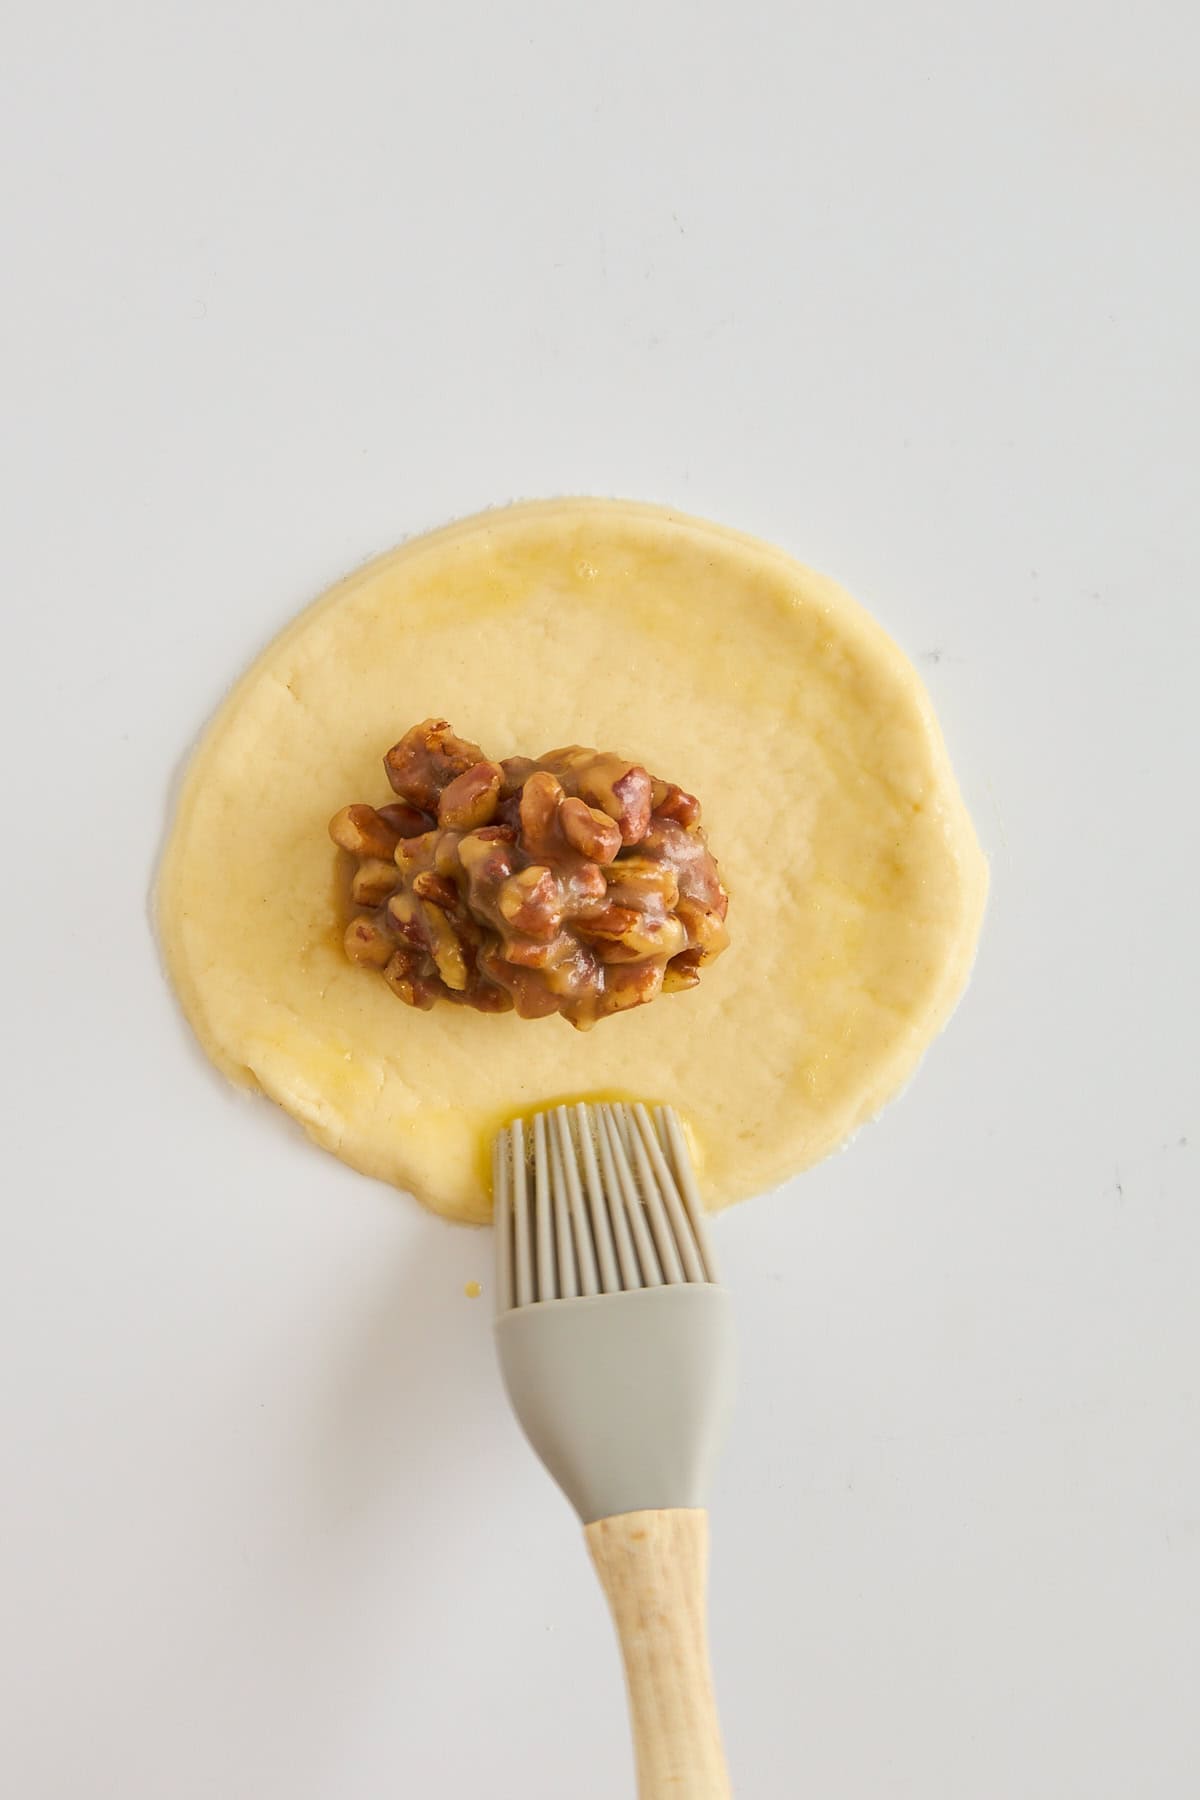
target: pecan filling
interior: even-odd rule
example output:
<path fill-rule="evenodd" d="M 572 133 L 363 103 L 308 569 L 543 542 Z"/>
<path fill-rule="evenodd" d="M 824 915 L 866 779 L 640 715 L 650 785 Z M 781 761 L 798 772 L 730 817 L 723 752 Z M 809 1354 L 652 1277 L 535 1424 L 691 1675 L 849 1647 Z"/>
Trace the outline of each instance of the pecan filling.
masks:
<path fill-rule="evenodd" d="M 618 755 L 573 746 L 533 758 L 486 759 L 480 747 L 458 738 L 445 720 L 430 719 L 408 731 L 383 759 L 396 804 L 345 806 L 329 823 L 331 839 L 358 862 L 350 893 L 358 911 L 345 930 L 344 946 L 350 961 L 378 969 L 395 994 L 412 1006 L 428 1010 L 440 999 L 531 1019 L 559 1012 L 581 1030 L 600 1018 L 698 984 L 700 969 L 727 945 L 727 897 L 705 839 L 695 798 Z"/>

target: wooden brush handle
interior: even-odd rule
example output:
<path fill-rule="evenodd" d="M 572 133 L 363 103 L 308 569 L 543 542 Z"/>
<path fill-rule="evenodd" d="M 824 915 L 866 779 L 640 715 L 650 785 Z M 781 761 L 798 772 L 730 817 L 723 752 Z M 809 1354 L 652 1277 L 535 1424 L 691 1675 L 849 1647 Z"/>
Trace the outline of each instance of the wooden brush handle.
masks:
<path fill-rule="evenodd" d="M 639 1800 L 730 1800 L 731 1790 L 724 1760 L 709 1667 L 705 1605 L 709 1521 L 703 1508 L 632 1512 L 600 1520 L 584 1528 L 589 1550 L 611 1609 L 623 1657 L 636 1756 Z"/>

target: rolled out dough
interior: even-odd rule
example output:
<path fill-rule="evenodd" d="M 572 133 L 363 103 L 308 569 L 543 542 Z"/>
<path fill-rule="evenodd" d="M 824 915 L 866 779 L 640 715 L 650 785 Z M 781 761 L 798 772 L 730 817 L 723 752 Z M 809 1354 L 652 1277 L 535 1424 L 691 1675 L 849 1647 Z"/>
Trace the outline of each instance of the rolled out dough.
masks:
<path fill-rule="evenodd" d="M 158 914 L 169 967 L 187 1016 L 209 1056 L 234 1081 L 263 1090 L 340 1158 L 460 1220 L 487 1220 L 487 1139 L 507 1116 L 555 1098 L 623 1094 L 673 1103 L 689 1123 L 709 1203 L 718 1208 L 777 1183 L 831 1151 L 900 1088 L 951 1011 L 969 972 L 984 903 L 987 871 L 922 683 L 897 647 L 848 594 L 777 550 L 718 526 L 632 503 L 571 499 L 491 511 L 404 545 L 343 581 L 279 636 L 225 700 L 191 763 L 161 873 Z M 532 755 L 572 741 L 621 752 L 700 797 L 708 837 L 730 895 L 730 947 L 695 988 L 577 1033 L 559 1017 L 532 1022 L 441 1005 L 428 1014 L 409 1010 L 373 971 L 350 965 L 342 952 L 343 897 L 326 821 L 346 802 L 390 799 L 380 758 L 409 725 L 438 714 L 491 756 Z"/>

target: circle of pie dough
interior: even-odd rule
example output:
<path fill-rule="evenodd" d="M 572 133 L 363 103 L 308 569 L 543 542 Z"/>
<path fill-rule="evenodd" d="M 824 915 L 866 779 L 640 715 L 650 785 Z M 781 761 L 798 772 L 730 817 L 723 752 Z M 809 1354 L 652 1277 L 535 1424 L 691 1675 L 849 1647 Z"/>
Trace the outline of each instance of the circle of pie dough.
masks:
<path fill-rule="evenodd" d="M 463 1221 L 488 1219 L 488 1137 L 512 1114 L 558 1098 L 635 1095 L 674 1105 L 688 1123 L 708 1203 L 717 1208 L 776 1184 L 830 1152 L 902 1086 L 950 1012 L 969 974 L 986 892 L 986 868 L 926 693 L 913 668 L 879 626 L 843 590 L 775 549 L 722 527 L 633 503 L 574 499 L 526 504 L 480 515 L 406 544 L 347 578 L 285 629 L 236 686 L 210 725 L 188 771 L 159 880 L 159 920 L 168 966 L 188 1018 L 208 1055 L 233 1081 L 265 1091 L 340 1159 Z M 345 883 L 326 823 L 347 802 L 390 800 L 381 756 L 414 721 L 436 714 L 493 757 L 540 753 L 574 741 L 625 755 L 700 797 L 707 836 L 730 894 L 730 945 L 697 987 L 577 1032 L 558 1016 L 531 1022 L 440 1004 L 429 1014 L 408 1009 L 375 972 L 344 956 Z"/>

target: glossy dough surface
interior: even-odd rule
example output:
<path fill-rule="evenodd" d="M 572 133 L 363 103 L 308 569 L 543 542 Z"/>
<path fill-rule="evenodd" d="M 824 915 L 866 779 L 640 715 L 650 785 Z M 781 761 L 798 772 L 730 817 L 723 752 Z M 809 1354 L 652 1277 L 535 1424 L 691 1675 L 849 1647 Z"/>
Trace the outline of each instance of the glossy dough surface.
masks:
<path fill-rule="evenodd" d="M 719 1207 L 775 1184 L 831 1151 L 902 1086 L 958 998 L 971 964 L 986 892 L 986 869 L 921 681 L 894 644 L 848 594 L 774 549 L 720 527 L 627 502 L 537 502 L 479 516 L 405 545 L 342 582 L 282 633 L 236 687 L 209 727 L 187 774 L 159 883 L 159 922 L 169 967 L 189 1020 L 212 1060 L 234 1081 L 264 1090 L 340 1158 L 458 1219 L 487 1219 L 486 1140 L 504 1117 L 551 1099 L 620 1093 L 673 1103 L 689 1123 L 709 1204 Z M 730 947 L 695 988 L 578 1032 L 557 1016 L 534 1022 L 443 1006 L 417 1013 L 342 953 L 343 894 L 326 822 L 346 801 L 391 799 L 380 758 L 406 727 L 433 714 L 500 756 L 584 741 L 640 761 L 696 794 L 730 900 Z"/>

